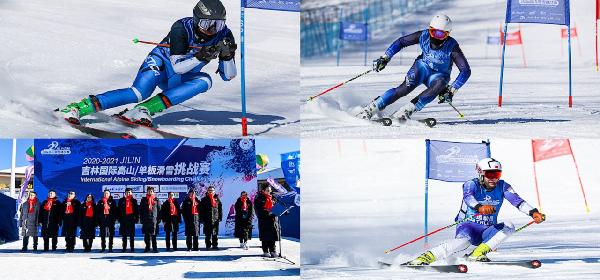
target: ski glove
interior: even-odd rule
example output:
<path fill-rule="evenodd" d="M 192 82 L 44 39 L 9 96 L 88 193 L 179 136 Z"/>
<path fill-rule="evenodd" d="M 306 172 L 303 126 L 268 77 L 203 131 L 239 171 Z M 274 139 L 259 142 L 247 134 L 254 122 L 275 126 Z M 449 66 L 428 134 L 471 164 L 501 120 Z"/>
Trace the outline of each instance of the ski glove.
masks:
<path fill-rule="evenodd" d="M 454 88 L 452 85 L 448 85 L 444 91 L 438 96 L 439 100 L 438 104 L 440 104 L 446 102 L 447 102 L 451 103 L 454 95 L 458 89 Z"/>
<path fill-rule="evenodd" d="M 495 213 L 496 213 L 496 209 L 491 205 L 485 205 L 477 204 L 479 205 L 475 206 L 475 210 L 485 215 L 489 215 Z"/>
<path fill-rule="evenodd" d="M 235 54 L 235 50 L 237 49 L 237 44 L 233 43 L 230 38 L 225 38 L 224 40 L 219 42 L 216 46 L 220 49 L 219 58 L 220 60 L 224 61 L 228 61 L 234 58 Z"/>
<path fill-rule="evenodd" d="M 379 72 L 385 68 L 387 64 L 391 59 L 385 54 L 378 59 L 373 61 L 373 70 L 376 70 L 374 71 Z"/>
<path fill-rule="evenodd" d="M 543 214 L 539 213 L 539 212 L 536 207 L 535 209 L 530 210 L 530 215 L 534 220 L 538 224 L 543 222 L 544 220 L 545 222 L 545 218 Z"/>
<path fill-rule="evenodd" d="M 203 46 L 198 52 L 194 53 L 194 57 L 200 61 L 207 63 L 211 61 L 213 59 L 217 58 L 220 52 L 216 45 L 208 45 L 207 46 Z"/>

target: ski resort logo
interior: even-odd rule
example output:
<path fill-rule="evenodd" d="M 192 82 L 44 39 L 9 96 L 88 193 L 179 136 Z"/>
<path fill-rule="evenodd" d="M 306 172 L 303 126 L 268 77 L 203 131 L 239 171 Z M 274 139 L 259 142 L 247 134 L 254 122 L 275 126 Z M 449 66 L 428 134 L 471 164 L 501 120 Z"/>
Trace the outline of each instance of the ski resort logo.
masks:
<path fill-rule="evenodd" d="M 500 200 L 494 200 L 490 197 L 492 196 L 486 195 L 484 198 L 484 200 L 482 204 L 487 205 L 498 205 L 500 204 Z"/>
<path fill-rule="evenodd" d="M 350 24 L 348 27 L 348 28 L 343 29 L 343 32 L 353 34 L 363 34 L 363 29 L 361 28 L 357 28 L 355 24 Z"/>
<path fill-rule="evenodd" d="M 207 8 L 201 1 L 199 3 L 198 1 L 197 7 L 201 10 L 203 14 L 207 15 L 211 15 L 210 11 Z"/>
<path fill-rule="evenodd" d="M 52 143 L 48 145 L 48 148 L 41 151 L 42 156 L 43 155 L 66 155 L 71 154 L 71 152 L 70 147 L 59 147 L 59 143 L 57 141 L 53 141 Z"/>
<path fill-rule="evenodd" d="M 523 6 L 544 6 L 555 7 L 559 5 L 560 4 L 558 0 L 519 0 L 519 4 Z"/>
<path fill-rule="evenodd" d="M 440 155 L 436 157 L 436 162 L 439 164 L 446 164 L 467 165 L 472 165 L 478 162 L 478 155 L 464 155 L 460 154 L 462 149 L 458 146 L 452 146 L 445 151 L 446 155 Z"/>
<path fill-rule="evenodd" d="M 239 144 L 240 146 L 243 150 L 247 150 L 251 148 L 252 148 L 252 142 L 248 139 L 242 139 Z"/>
<path fill-rule="evenodd" d="M 543 144 L 537 149 L 542 152 L 543 152 L 551 150 L 555 148 L 560 147 L 564 145 L 564 141 L 561 139 L 546 139 Z"/>

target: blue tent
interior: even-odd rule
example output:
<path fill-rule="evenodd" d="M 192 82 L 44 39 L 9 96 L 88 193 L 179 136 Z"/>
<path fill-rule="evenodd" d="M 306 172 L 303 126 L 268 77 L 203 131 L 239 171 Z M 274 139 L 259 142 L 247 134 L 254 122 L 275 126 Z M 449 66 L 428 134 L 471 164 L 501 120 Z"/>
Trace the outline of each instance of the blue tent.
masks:
<path fill-rule="evenodd" d="M 16 212 L 16 200 L 10 197 L 0 193 L 0 239 L 7 241 L 14 241 L 19 240 L 18 230 L 17 225 L 15 218 Z"/>

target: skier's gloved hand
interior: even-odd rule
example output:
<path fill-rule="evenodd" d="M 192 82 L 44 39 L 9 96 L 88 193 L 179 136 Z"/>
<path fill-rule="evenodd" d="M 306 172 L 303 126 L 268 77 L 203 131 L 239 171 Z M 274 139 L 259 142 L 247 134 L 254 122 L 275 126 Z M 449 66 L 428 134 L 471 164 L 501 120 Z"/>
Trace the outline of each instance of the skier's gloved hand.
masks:
<path fill-rule="evenodd" d="M 230 38 L 225 38 L 224 40 L 219 42 L 216 46 L 220 49 L 219 58 L 220 60 L 224 61 L 228 61 L 234 58 L 235 54 L 235 50 L 237 49 L 237 44 L 233 43 Z"/>
<path fill-rule="evenodd" d="M 452 85 L 448 85 L 444 91 L 438 96 L 439 100 L 438 104 L 445 103 L 443 102 L 447 102 L 451 103 L 454 95 L 458 89 L 454 88 Z"/>
<path fill-rule="evenodd" d="M 376 70 L 374 71 L 379 72 L 385 68 L 387 64 L 391 59 L 385 54 L 378 59 L 373 61 L 373 70 Z"/>
<path fill-rule="evenodd" d="M 540 213 L 539 212 L 537 208 L 535 208 L 530 211 L 530 215 L 534 220 L 538 224 L 543 222 L 544 220 L 545 222 L 545 215 L 544 215 Z"/>
<path fill-rule="evenodd" d="M 213 59 L 217 58 L 220 52 L 216 45 L 206 45 L 208 46 L 203 46 L 198 52 L 194 53 L 194 57 L 200 61 L 207 63 L 211 61 Z"/>
<path fill-rule="evenodd" d="M 475 210 L 485 215 L 489 215 L 497 212 L 493 205 L 483 205 L 479 204 L 475 206 Z"/>

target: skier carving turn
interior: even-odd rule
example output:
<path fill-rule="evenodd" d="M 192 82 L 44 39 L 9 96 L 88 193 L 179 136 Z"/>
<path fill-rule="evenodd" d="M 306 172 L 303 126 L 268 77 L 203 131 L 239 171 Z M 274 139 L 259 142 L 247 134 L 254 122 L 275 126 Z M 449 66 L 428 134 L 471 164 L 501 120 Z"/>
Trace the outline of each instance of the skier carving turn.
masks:
<path fill-rule="evenodd" d="M 374 115 L 399 99 L 409 94 L 417 87 L 422 84 L 426 85 L 427 89 L 391 115 L 393 118 L 406 119 L 410 118 L 413 113 L 419 111 L 438 96 L 439 103 L 451 102 L 456 91 L 462 87 L 471 75 L 470 67 L 456 40 L 449 35 L 452 29 L 452 22 L 447 15 L 437 15 L 431 20 L 429 29 L 422 30 L 397 39 L 378 60 L 373 61 L 373 69 L 377 72 L 382 71 L 393 56 L 405 47 L 417 44 L 421 47 L 422 54 L 417 57 L 414 63 L 406 75 L 405 81 L 399 86 L 391 89 L 376 98 L 356 116 L 363 119 L 370 119 Z M 459 68 L 460 73 L 453 83 L 449 86 L 450 74 L 454 63 Z"/>
<path fill-rule="evenodd" d="M 168 47 L 158 46 L 153 49 L 142 64 L 131 87 L 109 91 L 98 95 L 91 95 L 78 102 L 69 104 L 64 108 L 55 110 L 55 115 L 77 125 L 81 117 L 104 110 L 131 103 L 139 103 L 130 110 L 126 110 L 120 113 L 120 117 L 131 122 L 152 126 L 152 116 L 172 106 L 183 102 L 201 93 L 209 90 L 212 86 L 212 80 L 209 74 L 201 71 L 203 67 L 218 58 L 218 72 L 224 81 L 230 81 L 237 75 L 237 71 L 234 59 L 235 51 L 237 47 L 232 32 L 226 25 L 226 10 L 220 0 L 200 0 L 193 9 L 193 17 L 182 18 L 173 24 L 169 33 L 160 43 L 171 45 Z M 151 97 L 157 85 L 163 92 Z M 202 47 L 199 50 L 192 47 Z"/>

